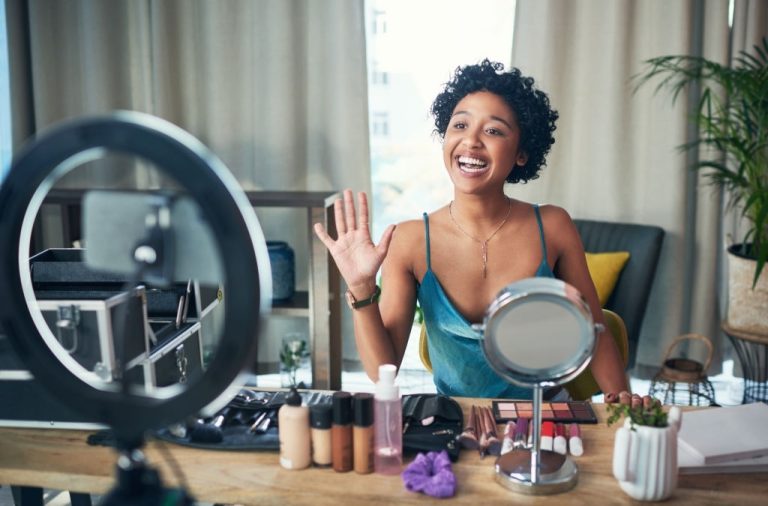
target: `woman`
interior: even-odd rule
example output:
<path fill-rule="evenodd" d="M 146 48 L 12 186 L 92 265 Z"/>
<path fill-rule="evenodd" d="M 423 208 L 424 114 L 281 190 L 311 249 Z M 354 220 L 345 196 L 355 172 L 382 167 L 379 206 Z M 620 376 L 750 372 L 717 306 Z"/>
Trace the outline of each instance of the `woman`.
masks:
<path fill-rule="evenodd" d="M 444 163 L 455 190 L 452 202 L 421 219 L 387 227 L 377 246 L 370 239 L 366 194 L 358 194 L 359 218 L 356 214 L 352 192 L 347 189 L 334 207 L 338 239 L 332 239 L 320 223 L 314 230 L 330 251 L 348 287 L 347 298 L 353 308 L 355 337 L 360 357 L 369 377 L 376 380 L 380 363 L 401 364 L 410 332 L 417 298 L 423 308 L 429 339 L 429 348 L 437 390 L 443 394 L 479 397 L 530 397 L 530 391 L 512 386 L 493 372 L 482 355 L 478 332 L 471 328 L 470 322 L 481 322 L 486 309 L 499 290 L 514 281 L 533 276 L 557 277 L 576 287 L 587 300 L 596 322 L 603 323 L 602 311 L 588 271 L 580 238 L 570 217 L 561 207 L 535 205 L 506 197 L 503 185 L 536 179 L 554 139 L 552 135 L 558 114 L 550 108 L 547 95 L 535 89 L 533 79 L 522 76 L 517 68 L 505 73 L 502 64 L 486 61 L 458 69 L 431 106 L 437 130 L 443 141 Z M 619 351 L 606 330 L 600 334 L 590 369 L 609 402 L 628 389 Z M 376 275 L 381 266 L 383 292 L 376 285 Z"/>

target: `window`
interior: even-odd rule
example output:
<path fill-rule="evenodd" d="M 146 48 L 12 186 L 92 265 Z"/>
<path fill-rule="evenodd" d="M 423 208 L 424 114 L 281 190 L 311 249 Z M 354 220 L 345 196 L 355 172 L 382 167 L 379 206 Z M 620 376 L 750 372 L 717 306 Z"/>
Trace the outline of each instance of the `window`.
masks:
<path fill-rule="evenodd" d="M 3 0 L 0 6 L 0 183 L 4 179 L 10 167 L 12 148 L 11 128 L 10 85 L 10 73 L 6 17 L 6 2 Z"/>
<path fill-rule="evenodd" d="M 510 65 L 514 19 L 515 0 L 479 0 L 469 3 L 463 0 L 366 0 L 369 83 L 369 105 L 372 182 L 373 237 L 376 242 L 386 226 L 404 220 L 420 218 L 422 212 L 430 212 L 446 204 L 452 198 L 452 188 L 443 166 L 440 141 L 431 133 L 434 128 L 429 112 L 431 102 L 457 66 L 479 62 L 483 57 Z"/>
<path fill-rule="evenodd" d="M 387 25 L 386 12 L 382 9 L 376 8 L 373 12 L 372 16 L 371 31 L 372 34 L 381 35 L 387 33 Z M 378 2 L 373 3 L 378 7 Z"/>
<path fill-rule="evenodd" d="M 373 137 L 384 137 L 389 135 L 389 114 L 385 112 L 381 113 L 373 113 L 372 118 L 372 126 L 371 133 Z"/>

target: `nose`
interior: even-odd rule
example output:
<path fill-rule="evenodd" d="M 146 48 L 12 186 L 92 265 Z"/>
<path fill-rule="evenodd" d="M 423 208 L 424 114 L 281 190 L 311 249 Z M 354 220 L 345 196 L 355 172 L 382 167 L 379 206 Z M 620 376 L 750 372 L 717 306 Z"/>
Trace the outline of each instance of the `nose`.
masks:
<path fill-rule="evenodd" d="M 464 130 L 464 135 L 462 141 L 463 144 L 468 147 L 479 147 L 482 143 L 479 128 L 470 127 Z"/>

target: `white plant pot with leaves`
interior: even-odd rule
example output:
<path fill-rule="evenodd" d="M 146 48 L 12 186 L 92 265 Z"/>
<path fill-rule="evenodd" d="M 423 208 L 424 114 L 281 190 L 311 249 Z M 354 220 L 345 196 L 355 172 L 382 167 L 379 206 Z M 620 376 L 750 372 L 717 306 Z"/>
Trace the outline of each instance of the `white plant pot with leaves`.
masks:
<path fill-rule="evenodd" d="M 613 473 L 623 491 L 632 498 L 643 501 L 658 501 L 670 497 L 676 488 L 678 475 L 677 448 L 677 437 L 680 426 L 681 416 L 679 408 L 673 406 L 668 413 L 667 425 L 663 427 L 639 425 L 629 418 L 625 419 L 624 426 L 618 429 L 615 435 L 613 459 Z"/>
<path fill-rule="evenodd" d="M 696 141 L 679 147 L 686 149 L 705 147 L 712 156 L 696 162 L 692 168 L 701 171 L 710 184 L 725 191 L 729 206 L 740 213 L 747 225 L 744 237 L 729 249 L 729 306 L 728 323 L 731 328 L 759 334 L 768 334 L 768 277 L 764 270 L 768 257 L 768 36 L 749 51 L 742 51 L 729 67 L 700 57 L 690 56 L 664 56 L 647 60 L 648 68 L 639 77 L 639 86 L 651 79 L 661 78 L 656 90 L 666 89 L 672 92 L 673 101 L 693 83 L 701 84 L 701 95 L 695 117 L 701 135 Z"/>

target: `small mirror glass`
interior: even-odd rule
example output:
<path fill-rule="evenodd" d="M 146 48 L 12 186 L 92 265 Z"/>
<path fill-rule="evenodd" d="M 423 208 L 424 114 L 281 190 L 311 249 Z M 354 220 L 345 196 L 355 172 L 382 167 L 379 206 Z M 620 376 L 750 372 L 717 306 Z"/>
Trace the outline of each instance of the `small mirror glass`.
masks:
<path fill-rule="evenodd" d="M 535 385 L 550 386 L 560 385 L 575 377 L 588 363 L 594 347 L 594 331 L 591 313 L 588 306 L 574 288 L 559 280 L 546 278 L 529 278 L 509 285 L 500 292 L 487 311 L 484 326 L 484 351 L 490 364 L 498 374 L 516 384 L 531 387 Z"/>

